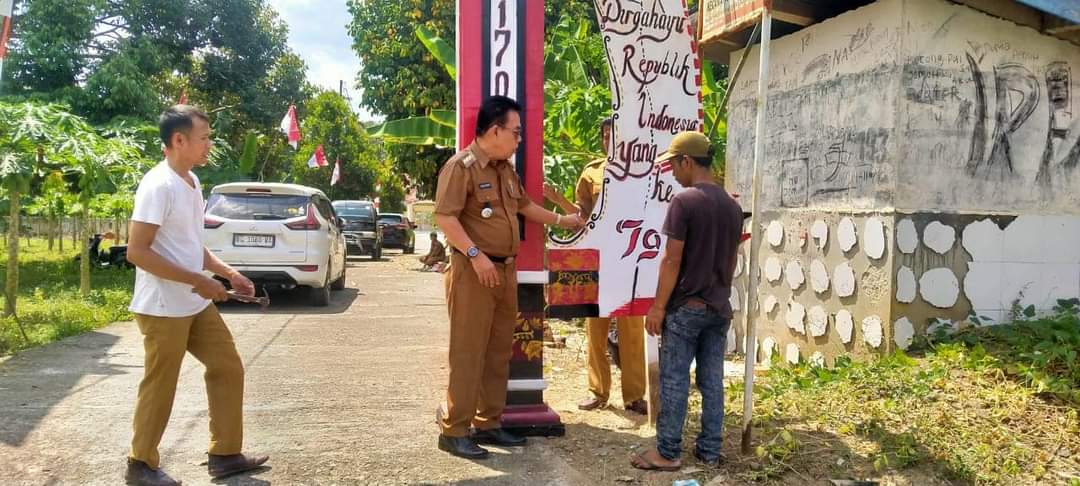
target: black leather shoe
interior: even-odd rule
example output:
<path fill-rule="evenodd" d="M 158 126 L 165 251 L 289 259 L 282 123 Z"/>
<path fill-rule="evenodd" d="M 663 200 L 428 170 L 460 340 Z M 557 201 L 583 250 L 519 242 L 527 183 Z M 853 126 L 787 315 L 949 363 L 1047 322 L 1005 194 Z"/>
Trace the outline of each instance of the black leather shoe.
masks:
<path fill-rule="evenodd" d="M 222 455 L 218 455 L 208 454 L 208 474 L 215 479 L 257 469 L 268 461 L 268 456 L 245 456 L 244 454 Z"/>
<path fill-rule="evenodd" d="M 181 482 L 170 477 L 161 469 L 154 469 L 145 463 L 128 457 L 125 478 L 127 485 L 142 486 L 181 486 Z"/>
<path fill-rule="evenodd" d="M 515 435 L 508 432 L 501 428 L 486 430 L 477 430 L 472 434 L 472 438 L 476 443 L 503 446 L 523 446 L 527 442 L 526 438 Z"/>
<path fill-rule="evenodd" d="M 451 437 L 439 434 L 438 443 L 438 448 L 452 455 L 468 459 L 486 459 L 489 455 L 489 451 L 480 447 L 469 437 Z"/>

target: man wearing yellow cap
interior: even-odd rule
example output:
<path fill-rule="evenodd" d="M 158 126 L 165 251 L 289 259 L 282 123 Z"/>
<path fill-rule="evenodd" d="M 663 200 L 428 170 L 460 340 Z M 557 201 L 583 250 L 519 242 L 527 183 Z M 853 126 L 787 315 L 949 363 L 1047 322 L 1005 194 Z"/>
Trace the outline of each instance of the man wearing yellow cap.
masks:
<path fill-rule="evenodd" d="M 701 432 L 697 436 L 694 454 L 702 463 L 714 465 L 720 461 L 723 415 L 723 365 L 726 338 L 732 316 L 729 300 L 742 224 L 742 212 L 738 203 L 717 183 L 711 169 L 714 152 L 708 138 L 699 132 L 681 132 L 657 161 L 671 163 L 675 179 L 686 189 L 676 195 L 670 204 L 663 228 L 667 241 L 661 263 L 655 301 L 646 318 L 646 330 L 653 335 L 662 335 L 660 354 L 660 404 L 656 427 L 657 433 L 656 447 L 630 456 L 633 467 L 642 469 L 671 471 L 681 468 L 681 442 L 689 392 L 689 370 L 691 362 L 696 359 L 696 382 L 702 396 Z"/>

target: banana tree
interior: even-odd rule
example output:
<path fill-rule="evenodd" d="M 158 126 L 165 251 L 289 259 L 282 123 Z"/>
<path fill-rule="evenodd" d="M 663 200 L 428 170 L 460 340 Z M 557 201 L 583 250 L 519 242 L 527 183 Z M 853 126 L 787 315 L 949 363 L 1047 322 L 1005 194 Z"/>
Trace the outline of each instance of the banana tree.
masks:
<path fill-rule="evenodd" d="M 389 121 L 369 128 L 367 133 L 388 143 L 400 143 L 416 145 L 432 145 L 444 147 L 456 147 L 456 110 L 432 110 L 426 115 Z M 415 32 L 416 37 L 427 49 L 434 59 L 442 65 L 452 79 L 456 80 L 456 50 L 443 39 L 437 36 L 424 26 L 418 26 Z"/>
<path fill-rule="evenodd" d="M 456 110 L 430 110 L 427 115 L 389 121 L 370 128 L 367 133 L 388 143 L 398 143 L 452 147 L 456 145 Z M 588 37 L 588 25 L 585 20 L 573 20 L 565 16 L 556 27 L 552 36 L 552 46 L 546 49 L 545 70 L 549 79 L 589 86 L 596 85 L 595 80 L 590 78 L 579 44 Z M 440 63 L 452 79 L 456 79 L 456 51 L 450 44 L 422 25 L 415 30 L 415 35 L 435 60 Z"/>

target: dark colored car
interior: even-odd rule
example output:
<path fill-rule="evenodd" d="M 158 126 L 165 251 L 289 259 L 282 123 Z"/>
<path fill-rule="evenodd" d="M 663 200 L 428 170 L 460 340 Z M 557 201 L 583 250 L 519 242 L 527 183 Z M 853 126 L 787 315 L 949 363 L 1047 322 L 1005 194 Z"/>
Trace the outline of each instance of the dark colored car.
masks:
<path fill-rule="evenodd" d="M 414 253 L 415 249 L 415 226 L 408 218 L 401 214 L 395 213 L 383 213 L 378 216 L 378 224 L 382 228 L 383 236 L 383 246 L 393 248 L 399 248 L 408 254 Z"/>
<path fill-rule="evenodd" d="M 383 246 L 383 234 L 377 223 L 379 215 L 373 203 L 369 201 L 342 200 L 333 202 L 334 209 L 338 216 L 344 220 L 343 233 L 346 240 L 348 255 L 357 255 L 366 254 L 371 256 L 374 261 L 380 259 Z"/>

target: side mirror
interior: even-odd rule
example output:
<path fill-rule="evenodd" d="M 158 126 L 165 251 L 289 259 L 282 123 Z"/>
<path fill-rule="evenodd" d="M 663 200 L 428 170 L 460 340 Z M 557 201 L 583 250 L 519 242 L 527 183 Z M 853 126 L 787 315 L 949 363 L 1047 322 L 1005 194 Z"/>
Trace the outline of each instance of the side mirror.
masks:
<path fill-rule="evenodd" d="M 346 224 L 344 219 L 340 217 L 336 217 L 335 220 L 336 220 L 336 224 L 340 227 L 344 227 L 345 225 Z"/>

